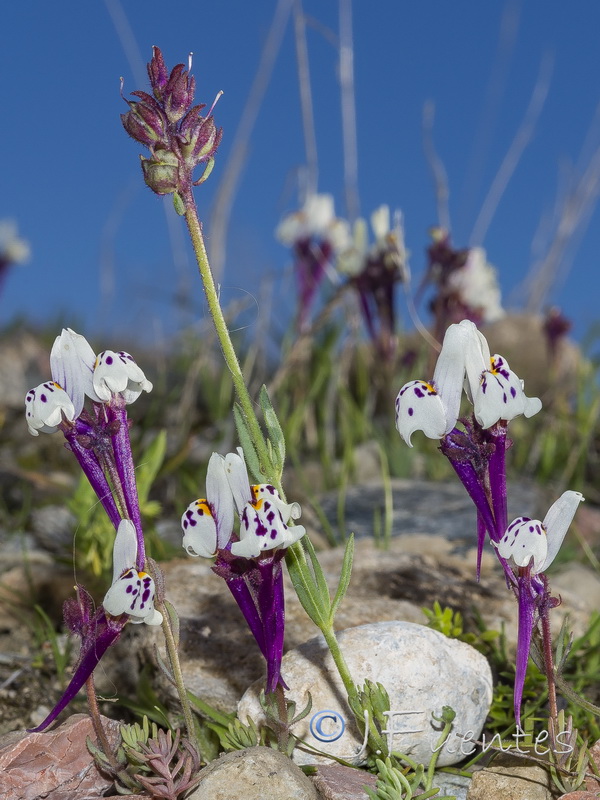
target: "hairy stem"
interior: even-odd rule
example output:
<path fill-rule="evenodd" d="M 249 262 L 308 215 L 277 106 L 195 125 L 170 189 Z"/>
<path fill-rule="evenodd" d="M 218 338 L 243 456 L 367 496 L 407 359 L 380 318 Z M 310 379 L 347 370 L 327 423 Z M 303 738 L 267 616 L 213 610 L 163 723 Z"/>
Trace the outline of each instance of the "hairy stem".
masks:
<path fill-rule="evenodd" d="M 182 708 L 188 739 L 191 745 L 195 747 L 199 754 L 195 733 L 195 727 L 190 704 L 181 669 L 177 646 L 173 633 L 169 612 L 164 602 L 157 603 L 158 609 L 162 615 L 163 619 L 161 625 L 162 631 L 165 638 L 165 643 L 173 677 Z"/>
<path fill-rule="evenodd" d="M 554 723 L 554 730 L 558 730 L 558 714 L 556 694 L 556 688 L 552 647 L 549 616 L 547 611 L 540 613 L 543 647 L 544 661 L 548 690 L 549 714 Z"/>
<path fill-rule="evenodd" d="M 114 754 L 109 742 L 101 720 L 94 683 L 93 674 L 90 675 L 85 684 L 89 711 L 95 733 L 101 748 L 115 776 L 126 786 L 131 789 L 137 789 L 138 785 L 127 772 L 118 762 Z"/>
<path fill-rule="evenodd" d="M 199 220 L 191 187 L 183 197 L 186 209 L 185 218 L 192 242 L 207 301 L 225 361 L 231 373 L 236 393 L 252 438 L 262 469 L 283 498 L 284 496 L 280 482 L 275 480 L 275 472 L 267 448 L 241 368 L 227 328 L 209 263 L 204 241 L 201 224 Z"/>

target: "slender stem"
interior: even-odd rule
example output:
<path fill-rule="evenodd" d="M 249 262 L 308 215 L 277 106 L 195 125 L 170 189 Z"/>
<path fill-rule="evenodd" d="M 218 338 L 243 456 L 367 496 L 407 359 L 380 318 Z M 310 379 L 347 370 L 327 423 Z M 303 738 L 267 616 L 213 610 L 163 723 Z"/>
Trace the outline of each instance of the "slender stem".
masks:
<path fill-rule="evenodd" d="M 244 415 L 263 471 L 278 491 L 284 497 L 280 482 L 275 480 L 275 474 L 268 451 L 240 365 L 231 340 L 220 304 L 218 295 L 214 282 L 204 242 L 201 223 L 198 218 L 194 197 L 191 188 L 183 196 L 186 210 L 185 217 L 195 253 L 208 304 L 225 361 L 231 373 L 237 396 Z"/>
<path fill-rule="evenodd" d="M 348 694 L 349 698 L 358 698 L 357 690 L 351 675 L 347 664 L 336 637 L 332 626 L 327 627 L 323 626 L 321 630 L 335 663 L 345 688 Z"/>
<path fill-rule="evenodd" d="M 112 768 L 118 770 L 119 766 L 115 759 L 103 726 L 101 720 L 94 683 L 93 674 L 90 675 L 85 684 L 86 691 L 89 710 L 95 732 L 99 742 Z"/>
<path fill-rule="evenodd" d="M 209 308 L 225 361 L 231 373 L 237 396 L 263 472 L 270 483 L 276 488 L 285 503 L 285 495 L 281 482 L 273 466 L 264 437 L 233 346 L 222 311 L 213 278 L 204 242 L 203 235 L 191 186 L 181 193 L 185 208 L 185 217 L 195 253 Z M 357 697 L 357 692 L 349 670 L 334 633 L 333 626 L 321 629 L 349 697 L 353 698 Z M 297 542 L 288 549 L 296 551 L 299 558 L 304 558 L 303 550 Z"/>
<path fill-rule="evenodd" d="M 555 730 L 558 730 L 557 725 L 558 712 L 556 694 L 556 686 L 554 672 L 554 667 L 549 616 L 547 611 L 542 611 L 540 615 L 542 634 L 544 660 L 548 689 L 548 698 L 550 718 L 555 722 Z"/>
<path fill-rule="evenodd" d="M 287 706 L 284 690 L 282 684 L 278 683 L 273 694 L 276 702 L 279 720 L 279 725 L 277 733 L 278 745 L 280 752 L 287 753 L 288 744 L 290 735 L 289 730 Z"/>
<path fill-rule="evenodd" d="M 87 696 L 88 706 L 94 730 L 103 752 L 115 776 L 119 778 L 124 785 L 131 789 L 137 789 L 138 785 L 116 759 L 103 726 L 97 700 L 93 676 L 91 673 L 85 684 Z"/>
<path fill-rule="evenodd" d="M 181 668 L 177 647 L 171 625 L 171 621 L 169 613 L 165 603 L 161 601 L 157 603 L 158 609 L 162 615 L 163 619 L 161 625 L 174 681 L 182 708 L 188 739 L 192 745 L 198 749 L 195 733 L 195 727 L 190 704 L 187 693 Z"/>

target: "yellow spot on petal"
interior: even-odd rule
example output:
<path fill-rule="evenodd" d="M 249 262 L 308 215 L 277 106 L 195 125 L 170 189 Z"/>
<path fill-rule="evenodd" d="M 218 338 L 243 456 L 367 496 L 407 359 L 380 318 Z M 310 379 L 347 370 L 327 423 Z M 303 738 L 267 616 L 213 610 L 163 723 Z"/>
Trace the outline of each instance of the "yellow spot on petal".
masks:
<path fill-rule="evenodd" d="M 256 510 L 261 510 L 263 503 L 263 498 L 257 499 L 257 492 L 261 487 L 261 485 L 252 485 L 251 489 L 254 500 L 251 504 Z"/>
<path fill-rule="evenodd" d="M 207 515 L 212 517 L 212 513 L 206 499 L 198 499 L 195 504 L 197 508 Z"/>

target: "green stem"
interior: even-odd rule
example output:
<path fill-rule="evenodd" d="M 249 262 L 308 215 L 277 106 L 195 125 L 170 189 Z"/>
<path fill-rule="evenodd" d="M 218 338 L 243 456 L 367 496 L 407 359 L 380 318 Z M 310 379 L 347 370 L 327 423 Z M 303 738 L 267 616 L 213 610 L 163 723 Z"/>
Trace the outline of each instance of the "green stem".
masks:
<path fill-rule="evenodd" d="M 432 788 L 434 774 L 441 749 L 445 743 L 449 736 L 453 726 L 453 722 L 446 722 L 441 734 L 437 742 L 431 759 L 428 766 L 425 785 L 426 791 Z"/>
<path fill-rule="evenodd" d="M 231 373 L 236 393 L 263 473 L 269 482 L 276 488 L 284 502 L 286 498 L 282 485 L 272 461 L 235 351 L 219 301 L 204 242 L 201 224 L 198 215 L 193 193 L 191 187 L 182 194 L 185 207 L 185 218 L 190 235 L 210 312 L 221 347 L 224 359 Z M 357 697 L 356 689 L 334 633 L 333 626 L 321 629 L 348 694 L 352 698 Z M 295 550 L 299 558 L 305 558 L 301 545 L 297 542 L 290 549 Z"/>
<path fill-rule="evenodd" d="M 323 626 L 321 630 L 334 661 L 345 688 L 350 699 L 358 699 L 357 689 L 352 679 L 351 674 L 336 637 L 332 626 L 327 627 Z"/>
<path fill-rule="evenodd" d="M 195 727 L 190 704 L 181 669 L 177 647 L 171 625 L 171 620 L 169 612 L 164 602 L 157 603 L 158 609 L 163 617 L 161 625 L 174 681 L 182 708 L 188 738 L 191 744 L 198 749 L 195 733 Z"/>
<path fill-rule="evenodd" d="M 201 224 L 199 220 L 193 194 L 191 188 L 183 197 L 186 209 L 185 216 L 209 308 L 225 361 L 231 373 L 236 393 L 251 435 L 263 471 L 285 500 L 280 482 L 275 480 L 275 471 L 254 409 L 254 405 L 247 388 L 241 368 L 229 334 L 214 282 L 204 242 Z"/>

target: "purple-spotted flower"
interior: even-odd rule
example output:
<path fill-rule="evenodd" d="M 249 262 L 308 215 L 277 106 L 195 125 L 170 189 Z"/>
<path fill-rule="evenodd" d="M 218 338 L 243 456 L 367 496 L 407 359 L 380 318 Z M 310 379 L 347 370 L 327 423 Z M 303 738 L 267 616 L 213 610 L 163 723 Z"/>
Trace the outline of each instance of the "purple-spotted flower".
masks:
<path fill-rule="evenodd" d="M 411 447 L 410 437 L 415 430 L 421 430 L 430 438 L 441 438 L 446 435 L 455 427 L 459 413 L 460 399 L 465 378 L 467 393 L 474 406 L 474 416 L 481 428 L 488 429 L 502 420 L 509 421 L 522 414 L 529 418 L 541 409 L 541 401 L 537 398 L 528 398 L 523 391 L 523 383 L 509 367 L 505 359 L 497 354 L 491 357 L 486 339 L 469 319 L 457 324 L 451 325 L 446 332 L 432 382 L 412 381 L 401 389 L 396 400 L 396 426 L 402 437 Z"/>
<path fill-rule="evenodd" d="M 518 517 L 508 526 L 505 534 L 495 546 L 502 557 L 513 561 L 517 567 L 529 567 L 531 575 L 544 572 L 554 560 L 560 548 L 579 505 L 584 499 L 581 493 L 567 490 L 551 507 L 542 522 L 525 517 Z"/>
<path fill-rule="evenodd" d="M 233 498 L 225 470 L 225 460 L 218 453 L 213 453 L 209 461 L 206 483 L 206 497 L 193 502 L 183 514 L 181 522 L 184 534 L 183 545 L 188 555 L 209 558 L 214 557 L 218 551 L 226 548 L 231 540 L 234 527 L 234 507 Z"/>
<path fill-rule="evenodd" d="M 465 373 L 465 357 L 469 340 L 475 335 L 470 323 L 449 326 L 444 339 L 443 346 L 437 361 L 432 381 L 413 380 L 402 387 L 396 399 L 396 426 L 400 434 L 407 444 L 412 447 L 411 436 L 417 430 L 423 431 L 428 438 L 440 439 L 454 429 L 458 418 Z"/>
<path fill-rule="evenodd" d="M 516 720 L 520 725 L 520 712 L 524 683 L 533 632 L 538 625 L 544 644 L 543 650 L 546 658 L 552 652 L 548 619 L 549 610 L 560 602 L 550 595 L 545 571 L 555 559 L 579 505 L 584 499 L 581 493 L 567 490 L 551 507 L 542 521 L 519 517 L 512 521 L 500 541 L 494 543 L 500 556 L 511 561 L 517 569 L 517 594 L 519 609 L 519 618 L 514 698 L 514 708 Z M 551 675 L 552 665 L 546 664 L 546 672 Z"/>
<path fill-rule="evenodd" d="M 130 355 L 124 352 L 105 351 L 97 356 L 83 336 L 67 328 L 56 338 L 50 356 L 52 379 L 30 391 L 26 398 L 26 420 L 31 433 L 63 431 L 68 447 L 74 454 L 117 532 L 114 547 L 114 578 L 103 604 L 92 617 L 82 589 L 78 590 L 78 603 L 67 607 L 65 620 L 69 628 L 82 637 L 80 660 L 72 680 L 60 701 L 38 730 L 45 728 L 79 691 L 108 647 L 115 642 L 126 622 L 160 624 L 162 617 L 154 608 L 155 582 L 145 570 L 146 556 L 126 407 L 137 399 L 142 391 L 150 391 L 152 386 Z"/>
<path fill-rule="evenodd" d="M 231 544 L 232 555 L 256 558 L 262 553 L 280 548 L 286 548 L 300 539 L 305 533 L 305 527 L 298 525 L 289 528 L 287 524 L 291 519 L 298 519 L 302 513 L 298 503 L 288 504 L 282 501 L 277 490 L 270 484 L 250 485 L 242 448 L 238 448 L 238 454 L 229 453 L 225 458 L 224 464 L 227 478 L 240 519 L 240 540 Z"/>
<path fill-rule="evenodd" d="M 95 393 L 102 402 L 109 402 L 113 394 L 122 394 L 126 404 L 134 402 L 143 391 L 150 392 L 153 388 L 151 383 L 146 379 L 142 370 L 135 362 L 131 355 L 123 351 L 116 352 L 109 350 L 105 350 L 97 357 L 93 375 L 93 385 Z"/>
<path fill-rule="evenodd" d="M 115 539 L 113 551 L 113 582 L 103 600 L 104 610 L 113 617 L 118 617 L 123 614 L 127 614 L 131 622 L 136 624 L 161 625 L 163 615 L 154 608 L 155 589 L 154 580 L 148 573 L 138 569 L 136 565 L 137 561 L 138 545 L 135 527 L 130 520 L 124 519 L 120 523 Z"/>
<path fill-rule="evenodd" d="M 222 130 L 216 128 L 212 114 L 214 103 L 206 116 L 200 114 L 206 104 L 194 105 L 195 80 L 181 63 L 176 65 L 169 74 L 159 48 L 154 46 L 152 58 L 147 67 L 153 95 L 138 90 L 132 93 L 138 100 L 128 100 L 129 111 L 121 116 L 124 128 L 131 137 L 150 150 L 150 158 L 142 157 L 141 164 L 146 184 L 158 195 L 177 193 L 184 204 L 190 198 L 192 186 L 200 184 L 207 179 L 214 165 L 214 157 L 222 137 Z M 200 178 L 193 182 L 193 172 L 199 164 L 205 167 Z"/>
<path fill-rule="evenodd" d="M 298 503 L 286 504 L 270 484 L 250 485 L 242 449 L 238 447 L 238 452 L 224 457 L 213 453 L 208 465 L 206 497 L 192 502 L 182 517 L 183 545 L 190 556 L 217 557 L 212 568 L 215 573 L 224 578 L 267 662 L 267 692 L 274 692 L 278 684 L 283 685 L 280 673 L 284 633 L 284 605 L 282 563 L 286 548 L 304 536 L 305 528 L 299 525 L 287 526 L 301 515 Z M 234 507 L 239 514 L 239 535 L 234 532 Z"/>
<path fill-rule="evenodd" d="M 365 324 L 371 338 L 384 358 L 392 357 L 395 347 L 395 312 L 394 291 L 396 283 L 408 281 L 409 275 L 401 214 L 396 212 L 393 229 L 390 224 L 390 211 L 388 206 L 382 204 L 371 216 L 371 226 L 375 235 L 375 242 L 369 247 L 366 220 L 358 219 L 354 225 L 353 244 L 337 258 L 338 271 L 349 276 L 349 282 L 357 290 Z"/>
<path fill-rule="evenodd" d="M 539 412 L 542 406 L 540 398 L 529 398 L 524 394 L 523 383 L 515 373 L 511 371 L 506 360 L 498 354 L 491 356 L 487 341 L 471 322 L 466 324 L 472 326 L 473 335 L 468 338 L 465 365 L 467 380 L 467 392 L 474 406 L 474 412 L 477 422 L 485 429 L 489 428 L 500 420 L 511 420 L 521 414 L 528 418 Z"/>
<path fill-rule="evenodd" d="M 301 330 L 306 327 L 310 308 L 318 288 L 327 272 L 332 266 L 337 254 L 347 250 L 351 241 L 347 221 L 335 217 L 333 197 L 327 194 L 313 194 L 308 195 L 302 208 L 286 216 L 278 226 L 275 234 L 278 240 L 293 250 L 299 290 L 298 315 L 298 325 Z"/>
<path fill-rule="evenodd" d="M 63 615 L 67 628 L 81 638 L 81 649 L 73 677 L 62 696 L 45 720 L 32 731 L 39 732 L 49 726 L 74 698 L 90 677 L 107 649 L 117 641 L 125 625 L 129 622 L 136 624 L 161 625 L 162 614 L 154 609 L 155 586 L 151 576 L 137 569 L 137 540 L 135 528 L 130 520 L 123 519 L 119 525 L 113 548 L 113 582 L 105 597 L 102 605 L 94 612 L 92 598 L 82 586 L 76 586 L 77 599 L 70 599 L 64 602 Z"/>
<path fill-rule="evenodd" d="M 152 386 L 130 355 L 124 352 L 104 351 L 97 356 L 85 338 L 70 329 L 64 329 L 53 344 L 50 357 L 52 379 L 29 391 L 25 401 L 27 422 L 30 434 L 38 436 L 40 431 L 50 433 L 60 429 L 116 529 L 123 517 L 133 520 L 137 530 L 140 553 L 143 554 L 143 537 L 129 434 L 126 406 L 136 400 L 143 391 L 150 392 Z M 122 484 L 119 495 L 125 499 L 125 508 L 118 509 L 106 472 L 110 464 L 114 465 L 111 475 L 118 474 Z"/>

